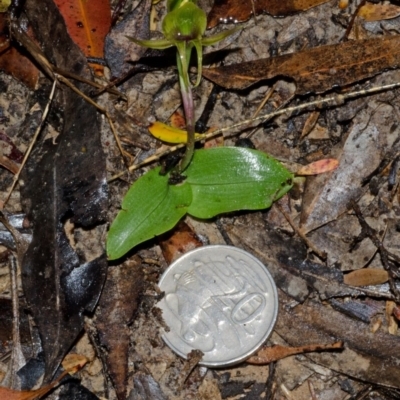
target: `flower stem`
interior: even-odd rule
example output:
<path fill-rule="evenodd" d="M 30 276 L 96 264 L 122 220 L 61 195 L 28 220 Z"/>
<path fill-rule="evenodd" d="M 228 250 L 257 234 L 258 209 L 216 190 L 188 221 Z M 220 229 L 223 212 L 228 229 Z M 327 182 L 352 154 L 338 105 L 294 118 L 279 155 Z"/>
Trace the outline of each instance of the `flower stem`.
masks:
<path fill-rule="evenodd" d="M 195 144 L 195 117 L 193 97 L 192 90 L 189 78 L 188 69 L 185 61 L 187 61 L 190 57 L 190 48 L 189 51 L 189 58 L 186 53 L 183 61 L 181 55 L 183 52 L 177 52 L 177 61 L 179 76 L 180 87 L 184 111 L 186 123 L 187 137 L 186 151 L 180 163 L 179 172 L 183 172 L 187 168 L 191 161 L 193 156 Z"/>

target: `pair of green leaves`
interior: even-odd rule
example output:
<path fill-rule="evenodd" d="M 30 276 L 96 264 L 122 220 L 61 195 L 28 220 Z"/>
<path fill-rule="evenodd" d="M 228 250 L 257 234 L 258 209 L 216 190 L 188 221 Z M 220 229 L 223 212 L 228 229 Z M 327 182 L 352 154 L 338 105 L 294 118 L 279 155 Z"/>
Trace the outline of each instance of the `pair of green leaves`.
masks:
<path fill-rule="evenodd" d="M 276 200 L 283 196 L 292 186 L 293 175 L 276 160 L 262 152 L 244 148 L 222 147 L 196 151 L 191 163 L 185 171 L 186 181 L 177 185 L 168 184 L 169 176 L 159 174 L 160 168 L 153 169 L 137 180 L 127 193 L 122 204 L 122 208 L 110 228 L 107 241 L 107 252 L 110 260 L 120 258 L 136 245 L 172 229 L 181 218 L 187 213 L 197 218 L 206 219 L 222 213 L 240 210 L 252 210 L 268 208 Z"/>

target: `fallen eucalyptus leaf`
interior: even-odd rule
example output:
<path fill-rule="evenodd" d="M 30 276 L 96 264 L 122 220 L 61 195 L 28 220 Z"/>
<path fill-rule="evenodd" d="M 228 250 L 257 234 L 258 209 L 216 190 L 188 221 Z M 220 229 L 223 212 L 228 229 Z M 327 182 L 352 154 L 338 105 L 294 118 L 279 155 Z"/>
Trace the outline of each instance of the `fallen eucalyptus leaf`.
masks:
<path fill-rule="evenodd" d="M 399 67 L 400 63 L 399 43 L 400 35 L 352 41 L 336 44 L 316 47 L 290 54 L 213 68 L 203 69 L 203 76 L 224 88 L 233 89 L 244 89 L 258 82 L 282 76 L 289 77 L 296 82 L 296 94 L 306 94 L 310 92 L 321 93 L 336 86 L 344 86 L 374 76 L 385 70 Z"/>
<path fill-rule="evenodd" d="M 110 260 L 116 259 L 122 256 L 135 246 L 140 243 L 152 238 L 169 230 L 185 215 L 192 199 L 190 187 L 185 183 L 181 185 L 168 185 L 169 175 L 159 175 L 160 169 L 159 167 L 150 171 L 136 181 L 129 190 L 122 203 L 122 208 L 110 228 L 107 241 L 107 252 Z"/>
<path fill-rule="evenodd" d="M 260 151 L 236 147 L 222 147 L 196 151 L 191 164 L 185 172 L 187 176 L 186 182 L 191 186 L 193 199 L 187 213 L 198 218 L 210 218 L 218 214 L 240 210 L 249 210 L 264 209 L 270 207 L 272 203 L 289 191 L 292 186 L 293 175 L 275 159 Z"/>

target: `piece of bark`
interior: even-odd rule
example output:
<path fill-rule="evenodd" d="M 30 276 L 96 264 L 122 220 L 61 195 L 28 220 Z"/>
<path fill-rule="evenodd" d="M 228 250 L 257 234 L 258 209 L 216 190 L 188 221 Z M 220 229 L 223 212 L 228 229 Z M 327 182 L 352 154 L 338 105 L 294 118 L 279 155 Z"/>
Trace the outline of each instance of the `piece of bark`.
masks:
<path fill-rule="evenodd" d="M 131 330 L 130 325 L 138 309 L 140 297 L 144 287 L 144 280 L 143 268 L 139 256 L 135 256 L 118 266 L 110 267 L 104 289 L 104 294 L 100 300 L 95 319 L 96 336 L 98 340 L 99 347 L 105 350 L 103 358 L 117 394 L 119 400 L 126 399 L 128 378 L 129 371 L 128 362 Z"/>
<path fill-rule="evenodd" d="M 262 59 L 215 68 L 203 69 L 203 76 L 224 88 L 233 89 L 244 89 L 260 81 L 281 77 L 286 77 L 295 81 L 297 94 L 322 93 L 335 87 L 347 85 L 376 75 L 388 69 L 398 68 L 400 64 L 400 54 L 399 50 L 400 34 L 387 37 L 350 41 L 332 45 L 321 46 L 272 58 Z"/>
<path fill-rule="evenodd" d="M 368 188 L 362 185 L 363 181 L 379 166 L 386 153 L 392 150 L 395 146 L 400 147 L 400 143 L 394 143 L 395 138 L 390 133 L 391 126 L 386 122 L 391 120 L 391 116 L 393 112 L 393 106 L 386 104 L 376 108 L 376 104 L 370 103 L 365 111 L 359 113 L 353 120 L 353 125 L 343 141 L 343 146 L 338 155 L 339 165 L 337 169 L 331 173 L 323 176 L 321 180 L 310 180 L 307 185 L 301 216 L 301 229 L 306 233 L 334 220 L 347 211 L 347 206 L 351 200 L 357 200 Z M 364 121 L 369 121 L 366 126 Z"/>
<path fill-rule="evenodd" d="M 279 291 L 280 311 L 275 330 L 286 342 L 293 346 L 299 346 L 305 343 L 321 343 L 334 340 L 343 341 L 346 349 L 339 353 L 323 353 L 317 354 L 311 353 L 306 356 L 320 364 L 341 373 L 363 381 L 399 388 L 400 384 L 398 378 L 398 364 L 400 360 L 400 338 L 380 331 L 371 334 L 369 325 L 352 319 L 333 309 L 311 300 L 294 308 L 288 307 L 292 300 L 281 291 Z"/>
<path fill-rule="evenodd" d="M 83 315 L 85 311 L 92 312 L 100 295 L 106 274 L 107 262 L 104 252 L 100 245 L 93 253 L 76 252 L 73 243 L 65 232 L 64 225 L 67 220 L 76 226 L 89 229 L 105 220 L 107 207 L 107 187 L 105 171 L 105 158 L 101 147 L 99 123 L 96 109 L 69 89 L 63 88 L 58 95 L 58 100 L 62 105 L 63 129 L 55 144 L 49 140 L 37 146 L 23 171 L 21 193 L 23 206 L 33 230 L 33 238 L 22 264 L 22 282 L 25 295 L 39 330 L 45 357 L 45 381 L 50 381 L 61 360 L 83 328 Z M 51 0 L 43 0 L 39 8 L 35 0 L 26 0 L 24 10 L 47 58 L 58 67 L 90 79 L 90 74 L 85 57 L 71 40 L 59 11 Z M 93 230 L 93 234 L 100 244 L 100 234 Z"/>
<path fill-rule="evenodd" d="M 329 301 L 333 308 L 350 317 L 361 321 L 367 323 L 371 323 L 371 318 L 378 314 L 382 311 L 380 303 L 365 302 L 356 300 L 343 301 L 339 301 L 335 299 L 332 299 Z"/>

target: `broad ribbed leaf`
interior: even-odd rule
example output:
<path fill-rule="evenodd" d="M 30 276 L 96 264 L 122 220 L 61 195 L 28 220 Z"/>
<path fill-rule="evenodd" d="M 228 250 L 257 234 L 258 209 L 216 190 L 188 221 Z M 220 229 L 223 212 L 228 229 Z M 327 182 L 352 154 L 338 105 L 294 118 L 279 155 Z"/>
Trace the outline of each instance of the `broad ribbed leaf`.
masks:
<path fill-rule="evenodd" d="M 152 238 L 169 230 L 185 215 L 191 202 L 191 193 L 190 186 L 185 183 L 180 185 L 168 185 L 169 175 L 159 175 L 160 167 L 150 171 L 137 180 L 127 193 L 123 201 L 121 210 L 112 224 L 108 235 L 107 244 L 107 251 L 109 259 L 113 260 L 122 256 L 139 243 Z"/>
<path fill-rule="evenodd" d="M 264 153 L 256 150 L 236 147 L 223 147 L 200 150 L 195 152 L 192 162 L 185 172 L 187 176 L 186 183 L 190 184 L 192 191 L 192 202 L 188 210 L 189 215 L 199 218 L 210 218 L 218 214 L 239 210 L 251 210 L 268 208 L 276 200 L 283 196 L 292 186 L 293 174 L 283 167 L 280 162 Z"/>

